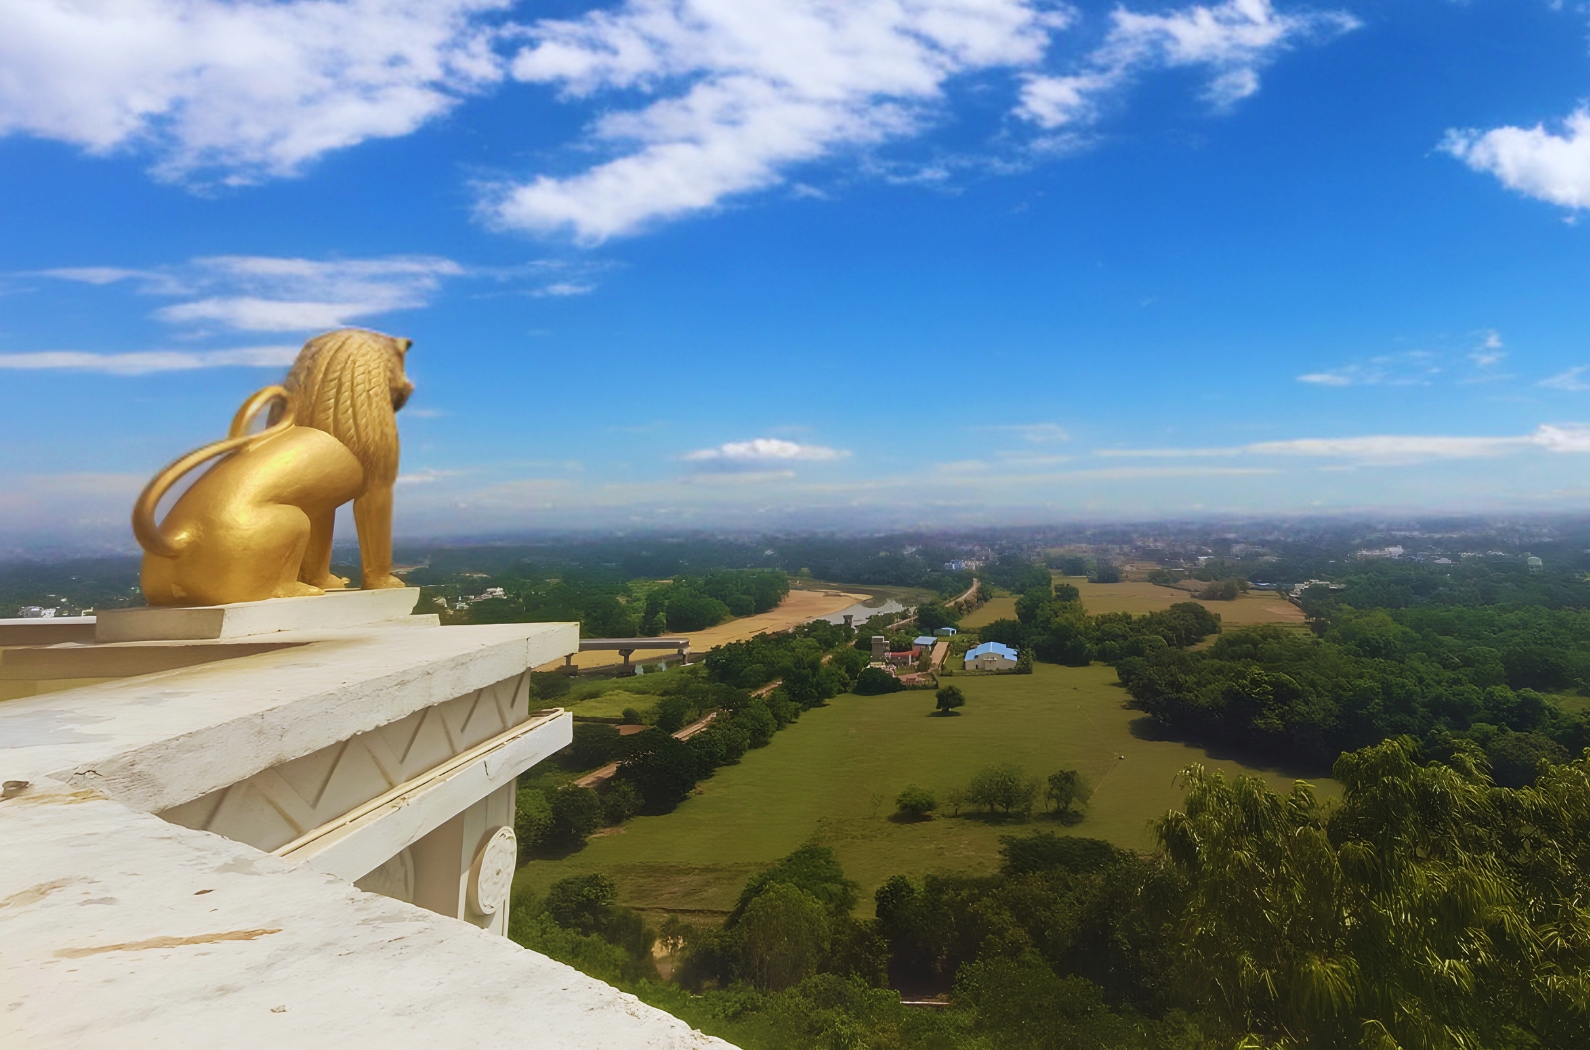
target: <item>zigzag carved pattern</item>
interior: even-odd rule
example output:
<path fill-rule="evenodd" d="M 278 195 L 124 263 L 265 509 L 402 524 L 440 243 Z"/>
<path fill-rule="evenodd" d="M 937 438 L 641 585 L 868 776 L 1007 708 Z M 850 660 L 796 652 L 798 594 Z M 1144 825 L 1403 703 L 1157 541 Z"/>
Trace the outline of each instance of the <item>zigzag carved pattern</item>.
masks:
<path fill-rule="evenodd" d="M 524 721 L 529 715 L 528 672 L 410 714 L 399 720 L 258 773 L 232 785 L 160 813 L 164 819 L 192 828 L 206 830 L 267 850 L 275 849 L 403 782 L 419 776 L 448 759 Z"/>

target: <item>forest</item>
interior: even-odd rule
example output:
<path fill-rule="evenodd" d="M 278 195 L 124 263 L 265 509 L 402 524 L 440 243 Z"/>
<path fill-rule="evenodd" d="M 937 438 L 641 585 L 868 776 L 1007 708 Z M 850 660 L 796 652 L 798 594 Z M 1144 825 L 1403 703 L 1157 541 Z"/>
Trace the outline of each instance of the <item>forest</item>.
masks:
<path fill-rule="evenodd" d="M 1562 761 L 1590 745 L 1590 713 L 1574 710 L 1553 694 L 1590 692 L 1590 611 L 1529 605 L 1488 606 L 1438 605 L 1362 610 L 1334 602 L 1327 614 L 1315 618 L 1311 634 L 1267 625 L 1225 632 L 1207 650 L 1188 652 L 1166 649 L 1118 660 L 1117 672 L 1138 707 L 1172 731 L 1196 739 L 1222 739 L 1270 754 L 1328 761 L 1337 754 L 1396 735 L 1411 734 L 1435 750 L 1450 748 L 1452 738 L 1465 737 L 1485 749 L 1500 781 L 1517 786 L 1532 779 L 1538 759 Z"/>
<path fill-rule="evenodd" d="M 1422 756 L 1411 739 L 1397 738 L 1339 756 L 1333 773 L 1346 790 L 1339 804 L 1324 807 L 1304 784 L 1280 795 L 1252 777 L 1228 778 L 1195 765 L 1184 772 L 1185 804 L 1155 823 L 1155 850 L 1143 856 L 1096 840 L 1043 833 L 1005 838 L 996 875 L 892 877 L 875 893 L 875 918 L 858 918 L 856 889 L 826 847 L 811 843 L 751 878 L 722 927 L 693 927 L 671 918 L 655 931 L 618 903 L 612 881 L 598 873 L 555 882 L 543 899 L 518 895 L 510 933 L 519 942 L 608 980 L 746 1049 L 812 1047 L 1204 1050 L 1333 1050 L 1347 1047 L 1515 1050 L 1590 1046 L 1590 924 L 1580 903 L 1590 894 L 1590 759 L 1550 766 L 1532 787 L 1497 787 L 1482 749 L 1461 739 L 1442 757 Z M 659 981 L 651 949 L 658 939 L 681 960 L 673 984 Z M 919 996 L 948 992 L 937 1009 L 906 1007 L 893 987 Z"/>

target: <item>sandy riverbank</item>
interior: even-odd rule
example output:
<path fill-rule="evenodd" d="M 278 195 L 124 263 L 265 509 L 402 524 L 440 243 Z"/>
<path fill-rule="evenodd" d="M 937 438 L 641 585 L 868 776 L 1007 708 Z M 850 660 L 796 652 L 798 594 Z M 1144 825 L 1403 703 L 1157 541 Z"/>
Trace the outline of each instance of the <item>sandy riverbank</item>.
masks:
<path fill-rule="evenodd" d="M 691 652 L 699 654 L 726 643 L 744 640 L 762 633 L 785 630 L 831 614 L 867 599 L 869 595 L 825 589 L 821 590 L 793 590 L 779 606 L 768 612 L 736 619 L 706 630 L 685 635 L 691 639 Z M 575 658 L 576 665 L 583 668 L 623 662 L 617 651 L 593 651 L 577 654 Z M 639 661 L 664 655 L 662 651 L 639 651 L 631 659 Z M 559 660 L 536 669 L 545 671 L 553 670 L 564 664 Z"/>

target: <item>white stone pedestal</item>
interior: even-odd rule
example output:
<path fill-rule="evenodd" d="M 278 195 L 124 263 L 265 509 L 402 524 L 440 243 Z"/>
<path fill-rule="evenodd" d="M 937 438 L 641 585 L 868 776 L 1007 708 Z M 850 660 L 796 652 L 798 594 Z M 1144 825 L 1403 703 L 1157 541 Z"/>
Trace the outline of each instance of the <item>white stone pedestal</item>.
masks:
<path fill-rule="evenodd" d="M 374 590 L 327 591 L 324 595 L 194 607 L 154 607 L 106 610 L 98 612 L 95 639 L 101 643 L 170 640 L 204 640 L 243 637 L 287 631 L 318 630 L 361 626 L 404 618 L 412 613 L 421 594 L 417 587 Z"/>

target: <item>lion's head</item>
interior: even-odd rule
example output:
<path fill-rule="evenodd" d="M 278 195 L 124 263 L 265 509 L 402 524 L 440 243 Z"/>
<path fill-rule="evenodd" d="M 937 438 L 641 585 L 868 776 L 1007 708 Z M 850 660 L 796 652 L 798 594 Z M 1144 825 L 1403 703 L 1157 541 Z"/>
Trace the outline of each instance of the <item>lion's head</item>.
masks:
<path fill-rule="evenodd" d="M 297 425 L 317 428 L 337 438 L 353 452 L 364 467 L 366 486 L 392 484 L 397 474 L 400 447 L 394 413 L 406 403 L 414 388 L 404 372 L 404 360 L 411 341 L 363 329 L 343 328 L 315 337 L 306 343 L 283 384 L 292 397 Z M 272 423 L 280 413 L 279 408 L 272 413 Z"/>

